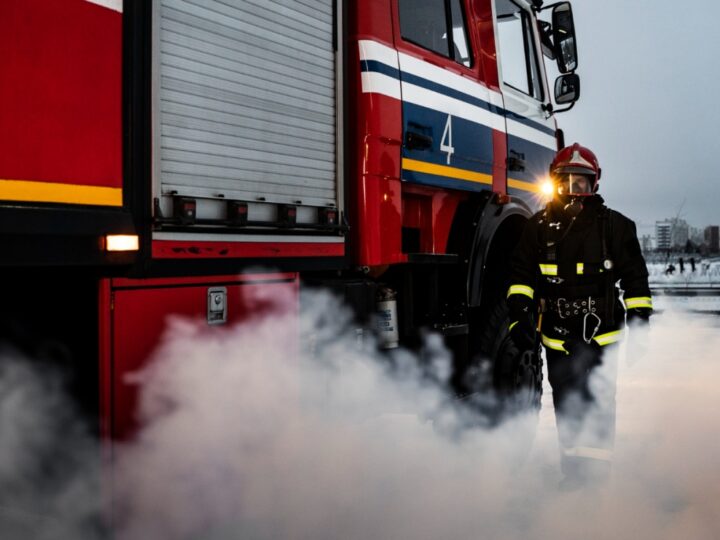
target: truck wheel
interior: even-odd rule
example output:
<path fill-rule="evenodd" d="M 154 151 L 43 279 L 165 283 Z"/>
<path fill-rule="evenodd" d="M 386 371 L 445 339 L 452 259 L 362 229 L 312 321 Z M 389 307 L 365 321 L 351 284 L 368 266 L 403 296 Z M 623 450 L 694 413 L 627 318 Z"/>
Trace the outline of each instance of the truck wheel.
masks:
<path fill-rule="evenodd" d="M 534 350 L 520 351 L 508 336 L 509 317 L 507 305 L 504 298 L 498 297 L 485 317 L 479 309 L 471 314 L 471 347 L 473 355 L 470 367 L 465 374 L 465 385 L 473 389 L 466 398 L 467 403 L 482 403 L 481 412 L 488 417 L 493 426 L 509 416 L 528 411 L 539 411 L 541 403 L 542 389 L 542 363 L 539 342 Z"/>
<path fill-rule="evenodd" d="M 502 404 L 504 414 L 515 414 L 530 411 L 539 411 L 541 403 L 542 389 L 542 363 L 538 344 L 533 350 L 520 351 L 509 337 L 506 337 L 500 346 L 494 362 L 494 388 L 497 395 Z"/>

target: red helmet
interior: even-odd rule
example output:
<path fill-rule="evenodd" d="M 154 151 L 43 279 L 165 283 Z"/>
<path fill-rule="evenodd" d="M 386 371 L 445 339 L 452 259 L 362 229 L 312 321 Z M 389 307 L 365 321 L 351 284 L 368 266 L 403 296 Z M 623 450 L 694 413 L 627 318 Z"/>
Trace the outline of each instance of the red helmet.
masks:
<path fill-rule="evenodd" d="M 550 175 L 556 182 L 564 180 L 567 181 L 568 176 L 572 176 L 576 175 L 586 177 L 590 183 L 588 192 L 578 192 L 569 194 L 582 195 L 591 195 L 597 191 L 601 174 L 601 169 L 597 158 L 593 152 L 577 143 L 564 148 L 558 152 L 550 166 Z"/>

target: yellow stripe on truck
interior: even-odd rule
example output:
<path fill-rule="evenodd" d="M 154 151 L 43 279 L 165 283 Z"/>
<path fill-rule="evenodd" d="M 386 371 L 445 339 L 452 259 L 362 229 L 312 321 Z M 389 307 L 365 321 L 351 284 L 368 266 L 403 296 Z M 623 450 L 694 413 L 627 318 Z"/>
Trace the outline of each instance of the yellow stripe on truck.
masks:
<path fill-rule="evenodd" d="M 462 180 L 483 184 L 492 185 L 493 181 L 492 175 L 444 165 L 436 164 L 408 158 L 402 158 L 402 168 L 405 170 L 438 176 Z M 539 184 L 513 179 L 507 179 L 507 188 L 513 188 L 535 193 L 539 193 L 541 190 Z"/>
<path fill-rule="evenodd" d="M 507 184 L 508 188 L 513 188 L 536 193 L 541 193 L 541 188 L 539 184 L 532 183 L 514 179 L 508 179 Z"/>
<path fill-rule="evenodd" d="M 492 185 L 492 176 L 487 174 L 457 168 L 448 166 L 435 164 L 407 158 L 403 158 L 401 167 L 405 170 L 469 181 L 472 182 Z"/>
<path fill-rule="evenodd" d="M 120 207 L 123 203 L 122 189 L 105 187 L 60 183 L 0 179 L 0 200 L 28 202 L 60 203 Z"/>

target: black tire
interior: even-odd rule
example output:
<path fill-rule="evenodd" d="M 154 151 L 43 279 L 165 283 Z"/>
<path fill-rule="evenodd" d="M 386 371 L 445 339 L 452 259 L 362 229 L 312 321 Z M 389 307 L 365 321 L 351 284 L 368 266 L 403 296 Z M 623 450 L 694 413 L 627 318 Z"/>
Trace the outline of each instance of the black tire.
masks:
<path fill-rule="evenodd" d="M 511 338 L 507 337 L 500 346 L 494 363 L 494 388 L 502 403 L 504 414 L 516 414 L 531 411 L 539 411 L 541 405 L 543 376 L 542 371 L 542 362 L 538 345 L 533 349 L 520 351 Z"/>
<path fill-rule="evenodd" d="M 539 412 L 541 404 L 543 376 L 539 342 L 533 350 L 520 351 L 508 334 L 509 320 L 508 308 L 504 298 L 498 297 L 484 317 L 481 310 L 475 310 L 471 315 L 471 334 L 472 360 L 463 377 L 463 401 L 477 410 L 488 419 L 490 424 L 495 425 L 510 416 L 530 411 Z"/>

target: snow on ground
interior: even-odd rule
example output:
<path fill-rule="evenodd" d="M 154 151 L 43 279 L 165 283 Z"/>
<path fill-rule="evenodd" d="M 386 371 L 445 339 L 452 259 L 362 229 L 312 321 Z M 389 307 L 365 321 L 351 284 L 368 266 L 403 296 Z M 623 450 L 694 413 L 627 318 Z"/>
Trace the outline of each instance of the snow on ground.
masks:
<path fill-rule="evenodd" d="M 675 310 L 701 312 L 720 312 L 720 259 L 697 259 L 694 273 L 689 262 L 689 257 L 684 257 L 684 271 L 680 273 L 679 257 L 674 257 L 668 263 L 652 262 L 647 263 L 649 274 L 649 283 L 653 293 L 653 301 L 655 309 L 659 311 Z M 667 271 L 671 263 L 674 268 L 673 272 Z"/>
<path fill-rule="evenodd" d="M 684 258 L 684 271 L 680 273 L 680 266 L 677 258 L 673 258 L 667 263 L 651 262 L 647 264 L 650 284 L 652 288 L 667 287 L 720 287 L 720 259 L 696 259 L 696 267 L 694 273 L 688 258 Z M 673 268 L 673 272 L 668 271 L 671 264 Z"/>

